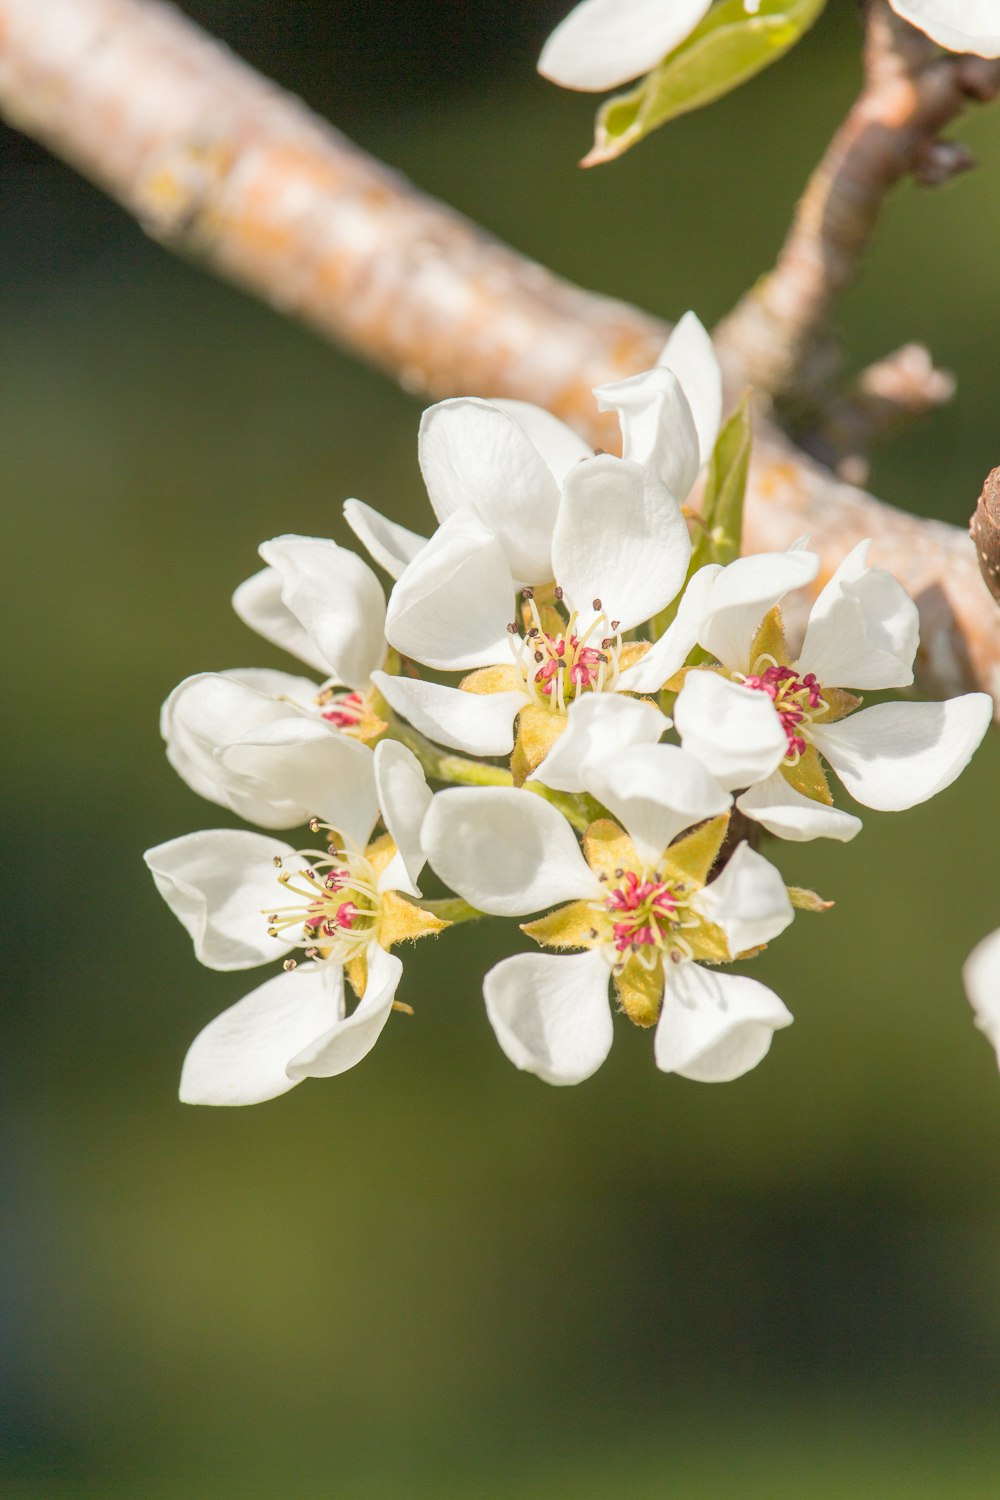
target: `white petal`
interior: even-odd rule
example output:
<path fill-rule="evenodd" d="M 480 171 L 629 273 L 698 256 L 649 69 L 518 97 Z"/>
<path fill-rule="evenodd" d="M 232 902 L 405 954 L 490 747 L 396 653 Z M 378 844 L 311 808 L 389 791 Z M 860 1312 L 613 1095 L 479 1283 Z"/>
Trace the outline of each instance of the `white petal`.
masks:
<path fill-rule="evenodd" d="M 786 552 L 760 554 L 740 558 L 723 569 L 713 584 L 710 606 L 699 637 L 700 643 L 724 665 L 732 670 L 747 673 L 750 666 L 749 653 L 754 633 L 765 615 L 789 590 L 807 584 L 814 578 L 819 566 L 819 559 L 815 554 L 794 548 Z"/>
<path fill-rule="evenodd" d="M 330 665 L 313 639 L 283 601 L 281 576 L 274 570 L 268 567 L 251 576 L 238 586 L 232 597 L 232 606 L 240 619 L 265 639 L 310 665 L 326 679 L 330 674 Z"/>
<path fill-rule="evenodd" d="M 655 693 L 680 670 L 697 641 L 708 610 L 714 580 L 722 570 L 719 564 L 709 564 L 699 569 L 688 582 L 681 599 L 676 616 L 666 631 L 638 661 L 620 674 L 617 685 L 621 692 Z"/>
<path fill-rule="evenodd" d="M 854 815 L 804 796 L 789 785 L 779 770 L 742 794 L 735 802 L 739 810 L 777 836 L 792 841 L 801 842 L 824 836 L 844 843 L 853 839 L 863 826 L 861 820 Z"/>
<path fill-rule="evenodd" d="M 743 841 L 731 856 L 721 874 L 693 898 L 692 906 L 711 922 L 722 928 L 733 956 L 770 941 L 784 930 L 793 921 L 794 913 L 781 873 L 768 861 Z"/>
<path fill-rule="evenodd" d="M 530 584 L 552 581 L 551 540 L 560 491 L 552 471 L 512 413 L 488 401 L 460 397 L 434 405 L 423 414 L 419 439 L 420 465 L 435 514 L 441 522 L 461 509 L 470 506 L 485 526 L 499 538 L 514 578 Z"/>
<path fill-rule="evenodd" d="M 587 780 L 586 767 L 613 757 L 628 746 L 639 743 L 655 743 L 671 722 L 653 703 L 617 693 L 590 693 L 576 700 L 569 706 L 566 728 L 528 781 L 537 780 L 553 790 L 572 792 L 583 791 Z"/>
<path fill-rule="evenodd" d="M 602 91 L 648 72 L 686 37 L 708 10 L 711 0 L 591 0 L 582 0 L 550 35 L 539 58 L 538 71 L 553 82 L 569 88 L 586 91 Z"/>
<path fill-rule="evenodd" d="M 219 758 L 224 768 L 253 785 L 262 801 L 268 797 L 293 799 L 298 811 L 294 822 L 303 822 L 316 815 L 363 848 L 378 813 L 372 765 L 372 750 L 356 741 L 330 730 L 323 722 L 288 718 L 246 733 L 240 741 L 220 749 Z"/>
<path fill-rule="evenodd" d="M 359 556 L 329 540 L 287 535 L 263 543 L 259 550 L 264 561 L 274 568 L 282 580 L 282 600 L 316 644 L 330 671 L 342 682 L 361 691 L 367 688 L 371 671 L 380 666 L 385 655 L 385 597 L 375 574 Z"/>
<path fill-rule="evenodd" d="M 198 960 L 210 968 L 226 971 L 244 969 L 284 956 L 292 945 L 268 935 L 268 912 L 276 904 L 287 904 L 274 863 L 275 859 L 291 860 L 294 852 L 286 843 L 245 830 L 204 830 L 165 842 L 146 851 L 144 858 L 160 893 L 191 937 Z"/>
<path fill-rule="evenodd" d="M 584 859 L 570 825 L 555 808 L 527 790 L 500 788 L 455 788 L 435 795 L 422 832 L 424 849 L 433 868 L 452 889 L 478 909 L 499 915 L 523 915 L 577 898 L 600 897 L 602 888 Z"/>
<path fill-rule="evenodd" d="M 733 799 L 696 760 L 679 747 L 668 745 L 639 745 L 622 750 L 613 761 L 589 766 L 587 790 L 593 793 L 625 827 L 641 857 L 655 864 L 669 844 L 682 830 L 703 819 L 727 811 Z"/>
<path fill-rule="evenodd" d="M 398 852 L 379 880 L 378 890 L 402 890 L 413 896 L 421 895 L 417 883 L 425 861 L 419 833 L 432 798 L 421 765 L 411 751 L 397 741 L 384 740 L 375 747 L 374 770 L 379 805 L 387 831 L 396 845 Z"/>
<path fill-rule="evenodd" d="M 396 580 L 407 566 L 426 544 L 426 538 L 385 517 L 368 505 L 356 499 L 348 499 L 342 507 L 345 521 L 375 561 Z"/>
<path fill-rule="evenodd" d="M 170 763 L 191 788 L 200 795 L 267 827 L 287 827 L 301 820 L 299 806 L 285 799 L 264 798 L 242 778 L 227 771 L 218 760 L 218 751 L 228 740 L 264 724 L 300 714 L 297 708 L 281 701 L 272 693 L 273 679 L 262 692 L 253 680 L 266 674 L 233 671 L 221 673 L 202 673 L 186 679 L 168 696 L 161 711 L 160 725 Z M 266 675 L 272 679 L 280 677 L 307 701 L 315 696 L 316 687 L 306 680 L 275 673 Z"/>
<path fill-rule="evenodd" d="M 973 950 L 963 967 L 963 979 L 968 998 L 975 1013 L 976 1025 L 987 1037 L 997 1053 L 998 1063 L 1000 1063 L 1000 929 L 981 941 Z"/>
<path fill-rule="evenodd" d="M 726 788 L 745 787 L 769 776 L 780 764 L 788 749 L 787 737 L 773 703 L 768 695 L 729 680 L 710 670 L 696 670 L 688 673 L 674 707 L 675 724 L 683 746 Z"/>
<path fill-rule="evenodd" d="M 374 1046 L 389 1017 L 402 969 L 401 960 L 372 943 L 367 951 L 368 974 L 364 997 L 349 1016 L 341 1016 L 323 1033 L 308 1041 L 287 1064 L 287 1076 L 294 1083 L 308 1077 L 333 1077 L 348 1070 L 362 1060 Z"/>
<path fill-rule="evenodd" d="M 555 577 L 580 615 L 587 615 L 597 598 L 610 618 L 625 631 L 649 619 L 673 599 L 684 583 L 691 548 L 687 525 L 674 498 L 653 475 L 636 465 L 605 454 L 579 463 L 566 477 L 552 548 Z"/>
<path fill-rule="evenodd" d="M 821 685 L 873 690 L 906 686 L 913 682 L 912 664 L 919 638 L 919 615 L 915 604 L 900 583 L 884 569 L 868 566 L 865 559 L 871 542 L 864 540 L 849 553 L 820 594 L 812 608 L 798 664 L 800 674 L 815 673 Z"/>
<path fill-rule="evenodd" d="M 692 410 L 678 378 L 671 370 L 661 365 L 627 379 L 595 389 L 594 394 L 600 410 L 618 410 L 623 437 L 623 458 L 651 471 L 680 503 L 686 499 L 700 468 L 700 444 Z"/>
<path fill-rule="evenodd" d="M 226 670 L 219 675 L 233 681 L 241 682 L 257 692 L 298 709 L 305 713 L 318 713 L 319 707 L 316 701 L 323 685 L 312 679 L 270 668 L 240 668 Z M 324 682 L 329 683 L 329 677 Z"/>
<path fill-rule="evenodd" d="M 548 467 L 560 488 L 567 472 L 580 460 L 594 456 L 592 448 L 572 429 L 546 409 L 528 402 L 504 398 L 493 398 L 490 403 L 513 418 L 525 433 Z"/>
<path fill-rule="evenodd" d="M 709 335 L 693 311 L 688 311 L 676 324 L 656 363 L 668 367 L 679 380 L 691 410 L 698 436 L 701 464 L 707 463 L 712 454 L 721 423 L 723 396 L 721 369 Z"/>
<path fill-rule="evenodd" d="M 995 0 L 889 0 L 897 13 L 907 21 L 922 30 L 938 44 L 953 51 L 973 53 L 985 57 L 1000 57 L 1000 13 Z"/>
<path fill-rule="evenodd" d="M 774 1030 L 790 1025 L 793 1018 L 779 998 L 766 986 L 746 976 L 720 973 L 692 963 L 682 963 L 668 972 L 668 986 L 654 1042 L 655 1061 L 661 1070 L 702 1082 L 724 1082 L 733 1080 L 756 1066 L 768 1052 Z"/>
<path fill-rule="evenodd" d="M 608 994 L 609 968 L 598 952 L 587 952 L 570 956 L 525 953 L 503 960 L 485 975 L 483 988 L 487 1013 L 503 1052 L 517 1067 L 555 1085 L 574 1085 L 592 1076 L 606 1059 L 613 1041 L 613 1026 Z"/>
<path fill-rule="evenodd" d="M 184 1103 L 212 1105 L 244 1105 L 262 1102 L 287 1092 L 300 1080 L 288 1076 L 285 1065 L 311 1040 L 326 1031 L 342 1011 L 343 995 L 342 971 L 336 967 L 308 965 L 269 980 L 215 1018 L 195 1039 L 187 1054 L 181 1075 L 180 1098 Z"/>
<path fill-rule="evenodd" d="M 385 626 L 387 638 L 403 654 L 442 670 L 456 670 L 512 660 L 506 627 L 514 619 L 514 584 L 503 548 L 493 533 L 467 511 L 459 511 L 443 524 L 397 582 L 390 597 Z"/>
<path fill-rule="evenodd" d="M 514 742 L 514 721 L 518 712 L 530 699 L 527 693 L 511 692 L 476 694 L 418 679 L 374 673 L 372 679 L 391 707 L 421 733 L 441 744 L 474 756 L 510 755 Z"/>
<path fill-rule="evenodd" d="M 813 725 L 812 739 L 855 799 L 863 805 L 885 811 L 904 810 L 925 801 L 951 784 L 966 766 L 990 725 L 993 709 L 992 699 L 984 693 L 973 693 L 939 703 L 885 703 L 861 711 L 824 728 Z"/>

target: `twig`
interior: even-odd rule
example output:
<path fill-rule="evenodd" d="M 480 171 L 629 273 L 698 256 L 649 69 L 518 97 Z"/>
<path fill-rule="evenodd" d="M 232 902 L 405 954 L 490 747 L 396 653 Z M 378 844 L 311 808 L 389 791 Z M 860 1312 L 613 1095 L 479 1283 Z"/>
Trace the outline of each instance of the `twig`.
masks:
<path fill-rule="evenodd" d="M 781 404 L 810 414 L 831 375 L 826 328 L 833 304 L 853 280 L 888 192 L 908 173 L 927 185 L 943 182 L 972 164 L 967 152 L 955 143 L 939 140 L 939 133 L 974 100 L 985 102 L 1000 93 L 1000 61 L 941 54 L 925 36 L 899 19 L 883 0 L 869 0 L 866 25 L 865 80 L 862 91 L 809 182 L 774 269 L 746 294 L 716 330 L 717 348 L 734 377 L 774 396 Z"/>
<path fill-rule="evenodd" d="M 0 111 L 94 180 L 135 214 L 150 233 L 352 348 L 422 394 L 512 395 L 547 406 L 606 449 L 618 441 L 614 418 L 594 413 L 591 386 L 652 364 L 668 328 L 636 309 L 577 289 L 500 244 L 382 167 L 159 0 L 0 0 Z M 751 552 L 784 547 L 807 531 L 828 575 L 856 538 L 874 536 L 877 556 L 918 598 L 924 620 L 923 682 L 934 691 L 956 692 L 979 686 L 1000 695 L 1000 621 L 978 577 L 973 543 L 957 529 L 909 517 L 839 483 L 761 422 L 751 474 L 744 543 Z"/>
<path fill-rule="evenodd" d="M 863 484 L 867 479 L 870 455 L 875 446 L 953 398 L 956 383 L 953 374 L 936 368 L 926 347 L 911 342 L 865 369 L 848 389 L 828 404 L 816 428 L 803 440 L 808 451 L 852 483 Z"/>

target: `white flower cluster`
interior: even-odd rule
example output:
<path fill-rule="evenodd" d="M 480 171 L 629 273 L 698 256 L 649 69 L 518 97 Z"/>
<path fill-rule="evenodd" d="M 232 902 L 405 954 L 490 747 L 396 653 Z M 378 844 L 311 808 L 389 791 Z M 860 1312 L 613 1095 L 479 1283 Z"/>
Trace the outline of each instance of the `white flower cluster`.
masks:
<path fill-rule="evenodd" d="M 333 541 L 286 535 L 260 547 L 265 567 L 237 590 L 233 604 L 244 622 L 303 661 L 320 680 L 268 669 L 191 676 L 165 702 L 161 726 L 172 765 L 197 792 L 267 830 L 309 825 L 304 848 L 257 831 L 207 830 L 165 842 L 145 855 L 158 887 L 208 966 L 227 971 L 283 960 L 283 969 L 209 1024 L 188 1051 L 180 1091 L 187 1102 L 243 1105 L 279 1095 L 307 1076 L 333 1076 L 368 1053 L 393 1011 L 402 967 L 394 946 L 483 914 L 532 919 L 522 929 L 543 950 L 507 957 L 485 975 L 486 1012 L 509 1059 L 551 1083 L 578 1083 L 598 1069 L 612 1044 L 611 986 L 619 1008 L 635 1024 L 654 1028 L 658 1068 L 704 1082 L 733 1079 L 757 1064 L 792 1016 L 771 989 L 726 967 L 759 951 L 818 897 L 793 890 L 753 845 L 761 831 L 793 840 L 854 838 L 861 820 L 833 804 L 826 766 L 865 807 L 900 810 L 928 798 L 958 776 L 987 728 L 992 703 L 981 693 L 943 703 L 889 702 L 862 709 L 855 692 L 908 686 L 917 642 L 917 610 L 900 585 L 856 546 L 821 590 L 797 650 L 786 641 L 781 597 L 815 579 L 820 561 L 806 547 L 695 567 L 685 501 L 716 443 L 722 407 L 720 374 L 705 329 L 688 313 L 653 370 L 595 391 L 599 407 L 619 414 L 623 457 L 595 453 L 545 410 L 513 401 L 447 400 L 425 412 L 420 431 L 419 460 L 438 527 L 428 540 L 349 500 L 346 520 L 394 583 L 388 602 L 371 567 Z M 427 863 L 454 895 L 424 900 L 418 884 Z"/>

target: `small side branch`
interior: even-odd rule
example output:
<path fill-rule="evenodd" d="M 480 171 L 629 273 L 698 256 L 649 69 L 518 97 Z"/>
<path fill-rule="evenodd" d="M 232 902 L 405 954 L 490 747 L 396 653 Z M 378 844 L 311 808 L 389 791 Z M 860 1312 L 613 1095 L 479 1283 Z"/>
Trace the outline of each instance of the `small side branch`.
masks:
<path fill-rule="evenodd" d="M 719 352 L 734 381 L 751 384 L 797 414 L 812 414 L 832 373 L 827 324 L 835 301 L 853 281 L 887 195 L 904 176 L 911 174 L 928 186 L 944 182 L 973 163 L 962 146 L 940 139 L 940 133 L 974 101 L 987 102 L 1000 93 L 1000 62 L 942 53 L 922 34 L 901 20 L 883 0 L 869 0 L 866 22 L 865 81 L 861 93 L 810 180 L 774 269 L 746 294 L 715 331 Z"/>
<path fill-rule="evenodd" d="M 829 402 L 805 443 L 811 453 L 852 483 L 863 484 L 867 480 L 870 454 L 876 446 L 952 399 L 956 388 L 953 374 L 936 368 L 927 349 L 918 343 L 907 344 L 864 370 L 846 390 Z"/>

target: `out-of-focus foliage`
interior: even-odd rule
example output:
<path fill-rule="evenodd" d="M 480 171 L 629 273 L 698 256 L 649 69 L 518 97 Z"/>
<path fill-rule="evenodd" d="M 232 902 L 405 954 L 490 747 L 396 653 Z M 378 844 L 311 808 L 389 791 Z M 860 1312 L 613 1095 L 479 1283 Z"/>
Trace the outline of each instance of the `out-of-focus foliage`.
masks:
<path fill-rule="evenodd" d="M 482 1013 L 479 976 L 500 955 L 491 926 L 455 933 L 407 966 L 415 1018 L 395 1016 L 373 1056 L 353 1073 L 246 1112 L 185 1110 L 174 1099 L 180 1062 L 194 1031 L 245 988 L 245 979 L 200 971 L 139 861 L 145 845 L 226 817 L 190 793 L 167 768 L 155 728 L 159 702 L 186 672 L 264 662 L 261 644 L 230 614 L 228 592 L 256 567 L 256 542 L 284 530 L 348 538 L 339 501 L 355 493 L 415 526 L 427 520 L 414 451 L 420 404 L 278 317 L 166 256 L 90 189 L 28 150 L 5 154 L 0 202 L 0 423 L 9 615 L 6 909 L 11 942 L 0 1165 L 6 1180 L 0 1398 L 6 1449 L 4 1493 L 25 1500 L 319 1500 L 466 1500 L 650 1500 L 668 1488 L 686 1498 L 977 1500 L 996 1489 L 1000 1088 L 993 1052 L 972 1026 L 958 971 L 973 942 L 997 924 L 996 745 L 987 745 L 961 783 L 903 819 L 870 815 L 855 856 L 803 845 L 787 877 L 838 901 L 825 919 L 806 914 L 760 963 L 797 1018 L 754 1075 L 722 1090 L 661 1078 L 644 1037 L 623 1027 L 608 1064 L 590 1084 L 561 1092 L 513 1072 Z M 672 316 L 692 305 L 710 323 L 769 261 L 798 187 L 850 97 L 856 66 L 854 7 L 835 4 L 788 64 L 664 133 L 609 174 L 575 174 L 565 165 L 591 107 L 531 78 L 547 14 L 509 76 L 386 116 L 375 44 L 363 60 L 373 89 L 351 100 L 354 133 L 426 185 L 564 273 Z M 920 336 L 961 379 L 958 403 L 879 457 L 873 486 L 888 499 L 962 524 L 996 455 L 996 370 L 983 329 L 1000 321 L 995 255 L 1000 119 L 983 112 L 964 131 L 984 166 L 941 194 L 902 192 L 842 323 L 854 365 Z M 318 50 L 337 36 L 332 19 L 300 36 L 314 101 L 337 115 L 339 84 L 317 67 Z"/>

